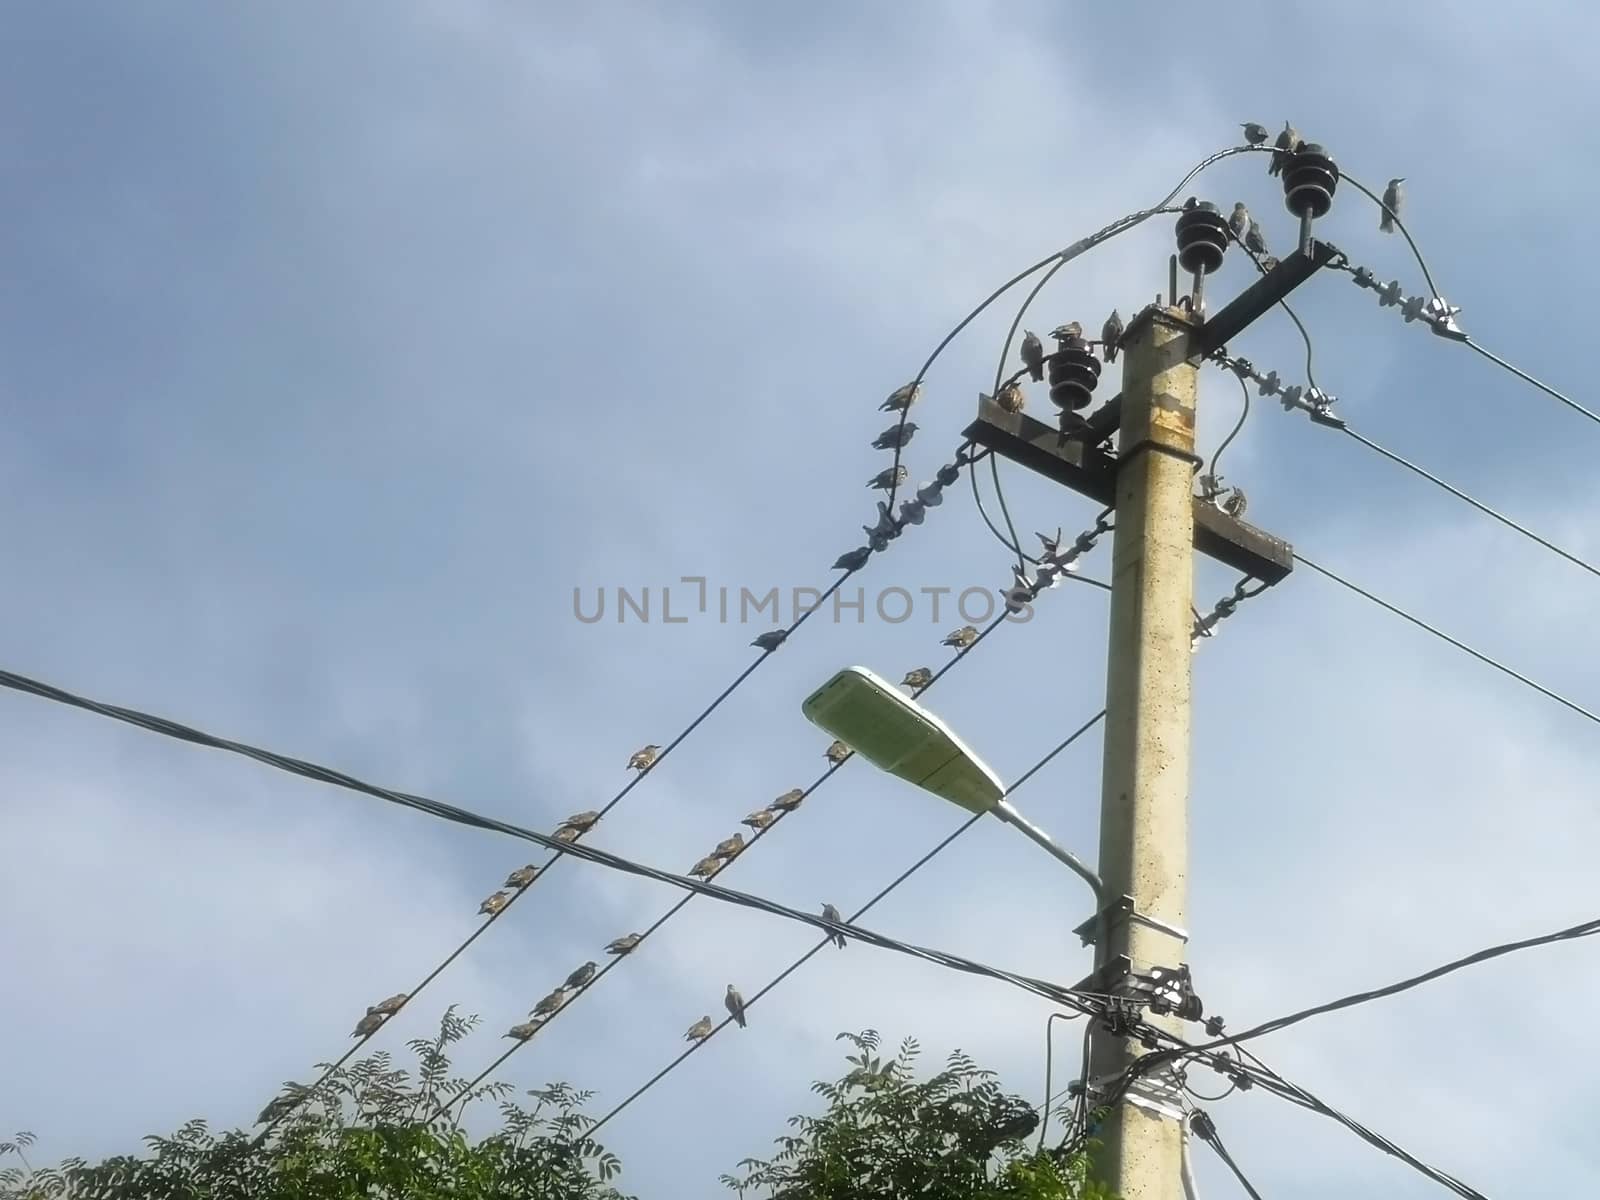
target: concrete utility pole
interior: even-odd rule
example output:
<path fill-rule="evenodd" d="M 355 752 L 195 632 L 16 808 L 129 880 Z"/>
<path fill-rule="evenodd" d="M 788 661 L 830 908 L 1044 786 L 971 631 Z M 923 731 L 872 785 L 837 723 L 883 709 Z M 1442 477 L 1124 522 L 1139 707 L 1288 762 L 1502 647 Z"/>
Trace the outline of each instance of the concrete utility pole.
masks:
<path fill-rule="evenodd" d="M 1106 911 L 1096 960 L 1100 969 L 1124 955 L 1138 975 L 1154 967 L 1177 968 L 1185 961 L 1192 637 L 1195 435 L 1198 359 L 1191 356 L 1193 319 L 1185 309 L 1149 307 L 1136 317 L 1126 332 L 1116 491 L 1099 863 L 1106 896 L 1132 899 Z M 1125 1200 L 1176 1200 L 1181 1191 L 1182 1122 L 1159 1079 L 1149 1077 L 1111 1112 L 1102 1129 L 1102 1180 Z M 1091 1078 L 1104 1080 L 1123 1070 L 1142 1047 L 1099 1026 L 1091 1051 Z"/>

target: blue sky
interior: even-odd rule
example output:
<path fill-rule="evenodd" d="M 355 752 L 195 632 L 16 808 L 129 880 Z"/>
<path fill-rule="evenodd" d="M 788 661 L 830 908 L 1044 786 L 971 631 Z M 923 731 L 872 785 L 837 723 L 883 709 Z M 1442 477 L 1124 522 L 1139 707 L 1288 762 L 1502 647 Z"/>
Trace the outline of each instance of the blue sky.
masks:
<path fill-rule="evenodd" d="M 5 667 L 537 827 L 610 797 L 635 746 L 667 740 L 747 662 L 756 625 L 575 622 L 572 588 L 662 586 L 689 574 L 757 590 L 816 585 L 870 513 L 879 402 L 977 299 L 1022 266 L 1160 195 L 1247 120 L 1293 120 L 1369 186 L 1407 175 L 1410 224 L 1469 330 L 1542 376 L 1582 392 L 1593 183 L 1582 78 L 1596 17 L 1570 6 L 1234 5 L 1213 37 L 1146 4 L 1071 18 L 1050 4 L 560 6 L 457 3 L 131 6 L 65 1 L 12 14 L 1 52 L 0 506 L 6 526 Z M 476 902 L 527 856 L 518 846 L 11 694 L 0 696 L 0 804 L 7 830 L 0 1019 L 9 1030 L 0 1129 L 33 1128 L 45 1156 L 119 1153 L 199 1112 L 221 1125 L 247 1122 L 281 1082 L 340 1050 L 361 1007 L 412 982 L 473 926 Z M 1190 956 L 1209 1006 L 1238 1027 L 1478 948 L 1593 916 L 1595 727 L 1303 572 L 1243 610 L 1198 657 Z M 1584 1007 L 1600 999 L 1591 946 L 1548 948 L 1264 1040 L 1259 1052 L 1323 1098 L 1492 1195 L 1566 1195 L 1600 1165 L 1580 1119 L 1596 1090 L 1577 1065 L 1600 1051 Z M 1599 703 L 1592 579 L 1301 417 L 1259 402 L 1224 472 L 1249 490 L 1251 520 L 1581 701 Z M 1042 1003 L 860 947 L 818 959 L 605 1131 L 641 1196 L 696 1196 L 815 1101 L 806 1085 L 841 1065 L 834 1032 L 868 1026 L 974 1054 L 1029 1096 L 1042 1086 Z M 1597 428 L 1327 276 L 1295 300 L 1316 341 L 1318 377 L 1357 427 L 1594 559 Z M 594 844 L 666 866 L 688 866 L 751 808 L 816 776 L 823 744 L 798 703 L 836 665 L 938 666 L 949 617 L 812 623 L 606 821 Z M 810 943 L 805 931 L 700 901 L 506 1068 L 518 1087 L 564 1077 L 614 1102 L 666 1061 L 730 979 L 751 993 Z M 874 914 L 879 930 L 1071 983 L 1088 970 L 1069 930 L 1088 914 L 1081 884 L 1002 829 L 981 828 Z M 928 701 L 1010 778 L 1101 704 L 1104 597 L 1069 587 L 952 672 Z M 677 899 L 656 886 L 564 865 L 375 1043 L 394 1050 L 453 1002 L 485 1018 L 464 1066 L 574 965 Z M 803 907 L 857 905 L 959 819 L 861 766 L 840 777 L 724 881 Z M 1326 1122 L 1253 1092 L 1212 1107 L 1231 1148 L 1266 1194 L 1427 1196 L 1433 1187 Z M 1171 223 L 1158 220 L 1072 264 L 1040 298 L 1032 326 L 1131 312 L 1163 286 Z M 860 577 L 864 588 L 1001 585 L 1008 566 L 962 490 Z M 907 461 L 921 479 L 946 460 L 992 372 L 1011 308 L 975 324 L 931 373 Z M 1074 847 L 1094 847 L 1099 740 L 1088 737 L 1027 787 L 1018 805 Z M 1359 261 L 1420 291 L 1420 274 L 1354 191 L 1342 191 L 1325 233 Z M 1245 199 L 1281 246 L 1292 228 L 1256 158 L 1219 165 L 1193 189 L 1224 206 Z M 1089 525 L 1089 502 L 1009 471 L 1006 491 L 1023 530 Z M 1304 354 L 1287 320 L 1269 315 L 1231 348 L 1300 381 Z M 1202 381 L 1201 443 L 1210 448 L 1238 414 L 1237 385 L 1211 370 Z M 1205 606 L 1233 581 L 1202 565 L 1196 598 Z M 1248 281 L 1237 261 L 1211 283 L 1213 299 Z M 1233 1186 L 1202 1160 L 1207 1194 Z"/>

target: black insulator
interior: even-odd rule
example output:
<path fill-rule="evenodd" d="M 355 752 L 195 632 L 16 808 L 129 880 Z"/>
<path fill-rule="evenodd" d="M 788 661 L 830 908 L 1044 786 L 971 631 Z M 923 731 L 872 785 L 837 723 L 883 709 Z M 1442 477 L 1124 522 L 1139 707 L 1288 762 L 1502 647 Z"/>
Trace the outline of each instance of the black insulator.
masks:
<path fill-rule="evenodd" d="M 1287 209 L 1296 216 L 1322 218 L 1331 208 L 1339 177 L 1339 168 L 1320 145 L 1302 143 L 1289 158 L 1281 173 Z"/>
<path fill-rule="evenodd" d="M 1214 272 L 1221 264 L 1230 239 L 1227 222 L 1214 204 L 1202 202 L 1180 214 L 1176 224 L 1177 256 L 1182 268 L 1191 274 L 1208 274 Z"/>
<path fill-rule="evenodd" d="M 1083 409 L 1089 405 L 1101 371 L 1101 363 L 1095 354 L 1085 345 L 1067 345 L 1047 358 L 1047 373 L 1050 386 L 1049 397 L 1054 404 L 1067 411 Z"/>

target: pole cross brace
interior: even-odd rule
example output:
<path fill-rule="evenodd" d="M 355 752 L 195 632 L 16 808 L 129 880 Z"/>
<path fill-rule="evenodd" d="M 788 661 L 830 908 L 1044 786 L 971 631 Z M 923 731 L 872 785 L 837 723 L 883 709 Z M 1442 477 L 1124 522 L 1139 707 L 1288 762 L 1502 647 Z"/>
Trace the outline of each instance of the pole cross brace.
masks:
<path fill-rule="evenodd" d="M 1123 920 L 1141 924 L 1187 943 L 1189 936 L 1186 930 L 1136 910 L 1132 896 L 1124 895 L 1108 905 L 1093 917 L 1075 928 L 1073 932 L 1080 937 L 1083 946 L 1095 945 L 1101 928 L 1108 928 L 1114 921 Z"/>

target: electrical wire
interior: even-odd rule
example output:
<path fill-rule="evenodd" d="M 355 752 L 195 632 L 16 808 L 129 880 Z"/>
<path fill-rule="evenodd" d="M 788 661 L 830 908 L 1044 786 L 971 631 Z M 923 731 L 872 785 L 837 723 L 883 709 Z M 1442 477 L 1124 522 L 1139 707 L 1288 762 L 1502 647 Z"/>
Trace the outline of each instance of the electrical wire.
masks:
<path fill-rule="evenodd" d="M 853 924 L 978 822 L 984 814 L 980 812 L 972 815 L 848 917 L 843 931 L 854 936 Z M 732 1022 L 729 1016 L 716 1026 L 707 1037 L 692 1043 L 674 1059 L 585 1130 L 585 1136 L 592 1137 L 597 1130 L 623 1111 L 657 1084 Z M 1102 709 L 1070 734 L 1014 782 L 1007 791 L 1008 796 L 1014 793 L 1056 757 L 1101 721 L 1107 713 Z M 745 1001 L 746 1010 L 775 988 L 829 944 L 831 939 L 824 938 Z M 1071 1003 L 1065 1007 L 1080 1008 L 1079 1004 Z"/>
<path fill-rule="evenodd" d="M 1190 1126 L 1199 1137 L 1211 1148 L 1230 1170 L 1252 1200 L 1262 1200 L 1261 1195 L 1246 1176 L 1226 1148 L 1211 1118 L 1205 1112 L 1197 1111 L 1190 1115 Z"/>
<path fill-rule="evenodd" d="M 1009 614 L 1009 608 L 991 620 L 967 646 L 963 647 L 924 684 L 912 691 L 913 698 L 919 698 L 939 682 L 944 675 L 979 645 L 1004 622 Z M 516 1042 L 430 1116 L 430 1122 L 446 1111 L 456 1102 L 473 1094 L 475 1088 L 522 1046 L 531 1041 L 531 1037 Z M 614 960 L 583 985 L 554 1013 L 537 1027 L 533 1036 L 537 1036 L 551 1020 L 570 1007 L 571 1001 L 586 992 L 619 962 L 619 958 Z M 651 934 L 692 900 L 694 894 L 690 893 L 679 901 L 641 935 L 630 954 Z M 1101 520 L 1073 543 L 1080 554 L 1092 546 L 1105 531 L 1102 527 L 1105 513 Z M 801 796 L 802 801 L 839 769 L 842 763 L 833 766 Z M 760 829 L 745 848 L 753 846 L 766 831 Z"/>
<path fill-rule="evenodd" d="M 1346 435 L 1374 452 L 1421 477 L 1501 524 L 1596 577 L 1600 577 L 1600 568 L 1572 553 L 1422 467 L 1359 433 L 1346 424 L 1340 427 Z"/>
<path fill-rule="evenodd" d="M 1217 473 L 1218 462 L 1223 453 L 1243 429 L 1250 414 L 1251 400 L 1249 389 L 1243 378 L 1239 376 L 1239 381 L 1243 395 L 1243 405 L 1238 421 L 1213 454 L 1207 473 L 1212 481 L 1212 486 L 1217 486 L 1220 478 Z"/>
<path fill-rule="evenodd" d="M 1600 423 L 1600 414 L 1575 401 L 1563 393 L 1546 384 L 1497 355 L 1489 351 L 1468 336 L 1461 342 L 1480 355 L 1543 392 L 1559 401 L 1574 411 L 1594 422 Z"/>
<path fill-rule="evenodd" d="M 478 1086 L 520 1049 L 531 1041 L 532 1037 L 516 1041 L 449 1099 L 442 1103 L 428 1119 L 430 1123 L 458 1102 L 469 1097 Z M 1003 612 L 990 621 L 978 634 L 970 645 L 958 649 L 954 656 L 933 675 L 927 683 L 913 692 L 913 698 L 919 698 L 935 685 L 952 668 L 975 649 L 1005 621 L 1007 614 Z M 572 1006 L 572 1002 L 599 983 L 607 973 L 621 962 L 623 956 L 619 956 L 606 964 L 595 976 L 571 994 L 559 1009 L 538 1026 L 533 1036 L 537 1037 L 549 1024 Z M 694 899 L 696 894 L 692 891 L 679 900 L 641 933 L 639 941 L 626 957 L 631 957 L 646 940 Z M 853 753 L 850 757 L 833 765 L 801 794 L 802 802 L 830 779 L 844 764 L 855 757 Z M 770 830 L 781 824 L 782 817 L 763 829 L 757 831 L 736 858 L 741 859 Z"/>
<path fill-rule="evenodd" d="M 1401 232 L 1409 246 L 1422 272 L 1433 297 L 1443 306 L 1444 301 L 1434 281 L 1428 266 L 1421 253 L 1419 248 L 1399 216 L 1388 207 L 1377 194 L 1346 172 L 1341 167 L 1338 178 L 1357 188 L 1377 205 L 1381 212 L 1386 213 Z"/>
<path fill-rule="evenodd" d="M 1075 1019 L 1082 1014 L 1057 1012 L 1049 1015 L 1046 1020 L 1046 1049 L 1044 1098 L 1040 1111 L 1040 1119 L 1037 1152 L 1042 1150 L 1049 1122 L 1049 1108 L 1052 1097 L 1051 1085 L 1053 1066 L 1053 1025 L 1056 1020 L 1070 1020 Z"/>
<path fill-rule="evenodd" d="M 1455 638 L 1433 625 L 1387 601 L 1335 572 L 1311 560 L 1298 551 L 1293 551 L 1293 559 L 1336 583 L 1500 672 L 1529 687 L 1590 721 L 1600 724 L 1600 716 L 1559 693 Z"/>

